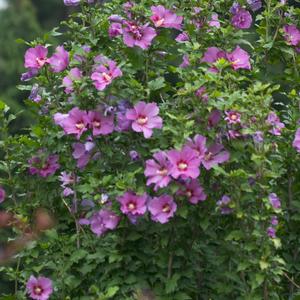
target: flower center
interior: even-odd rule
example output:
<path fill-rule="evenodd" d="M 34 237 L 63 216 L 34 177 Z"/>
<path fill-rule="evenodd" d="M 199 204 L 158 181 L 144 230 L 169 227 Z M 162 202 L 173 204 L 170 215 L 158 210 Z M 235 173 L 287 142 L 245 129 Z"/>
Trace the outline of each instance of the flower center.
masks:
<path fill-rule="evenodd" d="M 171 209 L 169 204 L 165 204 L 162 209 L 162 212 L 167 213 L 169 213 Z"/>
<path fill-rule="evenodd" d="M 112 76 L 110 76 L 110 75 L 106 73 L 102 73 L 103 77 L 104 77 L 105 81 L 110 82 L 112 78 Z"/>
<path fill-rule="evenodd" d="M 131 211 L 135 209 L 136 208 L 136 204 L 132 202 L 129 202 L 127 205 L 128 209 Z"/>
<path fill-rule="evenodd" d="M 34 289 L 35 294 L 40 295 L 43 293 L 43 289 L 39 286 L 35 286 Z"/>
<path fill-rule="evenodd" d="M 75 124 L 77 125 L 75 125 L 77 129 L 78 129 L 82 130 L 85 126 L 83 122 L 82 121 L 77 123 Z"/>
<path fill-rule="evenodd" d="M 166 168 L 162 168 L 159 170 L 157 170 L 157 174 L 162 176 L 166 176 L 168 174 L 168 170 Z"/>
<path fill-rule="evenodd" d="M 162 26 L 165 20 L 164 18 L 160 18 L 162 19 L 157 19 L 155 22 L 155 24 L 158 28 L 159 26 L 160 28 L 161 24 Z"/>
<path fill-rule="evenodd" d="M 205 155 L 204 159 L 207 161 L 210 160 L 213 156 L 214 155 L 210 152 L 209 152 Z"/>
<path fill-rule="evenodd" d="M 148 117 L 144 116 L 139 116 L 137 120 L 137 123 L 140 125 L 145 125 L 147 123 L 148 119 Z"/>
<path fill-rule="evenodd" d="M 99 128 L 101 127 L 101 122 L 96 120 L 94 120 L 92 124 L 94 126 L 92 127 Z"/>
<path fill-rule="evenodd" d="M 46 62 L 45 58 L 36 58 L 37 65 L 38 64 L 41 68 L 45 63 Z"/>
<path fill-rule="evenodd" d="M 186 196 L 190 198 L 192 195 L 192 191 L 190 190 L 186 190 Z"/>
<path fill-rule="evenodd" d="M 178 169 L 182 171 L 186 171 L 188 166 L 188 164 L 186 162 L 182 161 L 178 163 Z"/>
<path fill-rule="evenodd" d="M 230 117 L 230 119 L 235 121 L 236 119 L 237 121 L 237 115 L 236 114 L 232 114 Z"/>

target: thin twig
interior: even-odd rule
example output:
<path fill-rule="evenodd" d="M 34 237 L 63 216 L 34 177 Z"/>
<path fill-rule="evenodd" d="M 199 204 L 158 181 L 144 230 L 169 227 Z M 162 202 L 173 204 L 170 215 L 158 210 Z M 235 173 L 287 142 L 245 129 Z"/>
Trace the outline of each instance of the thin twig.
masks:
<path fill-rule="evenodd" d="M 300 289 L 300 285 L 299 285 L 291 278 L 285 273 L 284 274 L 284 275 L 290 282 L 291 283 L 296 287 L 299 289 Z"/>

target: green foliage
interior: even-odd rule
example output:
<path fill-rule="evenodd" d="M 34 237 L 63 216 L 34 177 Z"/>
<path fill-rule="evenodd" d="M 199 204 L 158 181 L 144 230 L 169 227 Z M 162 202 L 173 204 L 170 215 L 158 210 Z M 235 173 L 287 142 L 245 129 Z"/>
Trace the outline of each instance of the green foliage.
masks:
<path fill-rule="evenodd" d="M 46 208 L 56 222 L 54 227 L 40 234 L 14 255 L 17 263 L 1 267 L 3 278 L 15 286 L 15 294 L 4 291 L 0 299 L 26 299 L 25 285 L 31 274 L 47 276 L 52 279 L 55 287 L 51 299 L 67 300 L 146 299 L 179 300 L 189 299 L 218 300 L 295 299 L 299 298 L 300 267 L 299 259 L 300 186 L 299 182 L 300 156 L 292 146 L 299 116 L 299 57 L 291 46 L 286 44 L 281 31 L 284 24 L 299 21 L 300 9 L 282 5 L 276 1 L 266 0 L 266 8 L 254 14 L 257 25 L 248 31 L 235 30 L 229 23 L 232 1 L 201 1 L 201 21 L 207 21 L 213 12 L 218 12 L 222 25 L 220 29 L 205 25 L 197 30 L 190 20 L 199 1 L 159 1 L 141 0 L 134 8 L 135 13 L 146 20 L 151 14 L 150 7 L 159 3 L 169 8 L 176 7 L 178 15 L 183 15 L 190 40 L 179 44 L 174 40 L 178 32 L 162 27 L 152 46 L 147 50 L 126 47 L 122 38 L 110 39 L 108 35 L 108 17 L 112 14 L 124 15 L 122 4 L 126 1 L 112 0 L 95 6 L 81 5 L 81 9 L 62 23 L 62 27 L 54 30 L 34 41 L 30 45 L 49 44 L 49 52 L 54 53 L 52 39 L 64 32 L 65 46 L 70 53 L 70 67 L 81 67 L 85 76 L 74 83 L 74 90 L 71 103 L 61 84 L 68 71 L 53 74 L 46 65 L 34 80 L 42 89 L 40 103 L 27 102 L 27 108 L 36 118 L 29 132 L 12 136 L 8 134 L 10 124 L 16 117 L 10 114 L 7 105 L 0 101 L 1 142 L 0 146 L 4 157 L 0 164 L 1 177 L 0 182 L 8 195 L 3 207 L 16 215 L 32 228 L 36 227 L 35 215 L 38 208 Z M 147 140 L 137 132 L 115 132 L 95 139 L 96 148 L 101 154 L 83 170 L 78 169 L 72 154 L 72 145 L 76 139 L 63 133 L 60 127 L 53 123 L 53 115 L 58 112 L 66 113 L 75 106 L 85 110 L 93 110 L 99 105 L 116 107 L 120 99 L 129 99 L 133 104 L 141 100 L 158 103 L 164 123 L 162 130 L 155 130 L 152 138 Z M 200 181 L 208 197 L 205 201 L 192 206 L 184 196 L 178 196 L 178 182 L 174 182 L 162 191 L 157 192 L 147 186 L 144 174 L 145 162 L 158 150 L 178 149 L 196 134 L 204 134 L 210 144 L 219 139 L 230 152 L 230 161 L 208 170 L 201 167 Z M 116 198 L 130 189 L 140 194 L 146 192 L 151 196 L 167 193 L 175 197 L 178 207 L 175 216 L 165 225 L 153 222 L 147 214 L 134 225 L 120 211 Z M 81 178 L 72 187 L 75 193 L 73 197 L 64 197 L 57 174 L 46 178 L 28 175 L 28 160 L 37 154 L 41 148 L 48 154 L 55 153 L 59 155 L 60 171 L 70 172 Z M 112 209 L 122 217 L 118 228 L 97 238 L 87 226 L 78 226 L 78 219 L 83 215 L 88 218 L 94 211 L 72 209 L 84 199 L 92 200 L 96 211 L 104 207 L 103 194 L 108 194 Z M 233 71 L 227 59 L 218 60 L 215 65 L 220 71 L 212 74 L 200 60 L 208 47 L 217 46 L 230 53 L 238 43 L 250 53 L 252 69 Z M 96 90 L 89 76 L 94 64 L 93 58 L 100 53 L 116 61 L 124 74 L 103 91 Z M 244 126 L 240 130 L 242 137 L 228 138 L 229 127 L 224 118 L 224 111 L 239 111 Z M 281 136 L 271 135 L 266 119 L 270 111 L 276 111 L 286 126 Z M 216 203 L 224 195 L 230 195 L 232 214 L 222 215 Z M 277 237 L 272 239 L 266 234 L 271 218 L 275 213 L 279 219 Z M 276 192 L 282 200 L 282 207 L 276 210 L 269 204 L 268 195 Z M 209 126 L 209 115 L 216 109 L 222 111 L 222 118 L 216 126 Z M 13 241 L 25 232 L 15 226 L 7 235 L 7 240 Z M 204 85 L 209 98 L 207 103 L 196 97 L 195 92 Z M 184 53 L 189 56 L 190 64 L 189 68 L 179 68 Z M 264 132 L 264 142 L 254 142 L 252 137 L 258 131 Z M 130 150 L 138 151 L 140 159 L 132 161 L 129 155 Z M 83 65 L 74 59 L 75 55 L 87 55 Z M 32 84 L 18 85 L 26 94 L 31 90 Z M 92 46 L 89 53 L 83 53 L 82 45 Z M 282 16 L 285 12 L 290 14 L 285 20 Z M 243 6 L 247 1 L 239 1 Z"/>

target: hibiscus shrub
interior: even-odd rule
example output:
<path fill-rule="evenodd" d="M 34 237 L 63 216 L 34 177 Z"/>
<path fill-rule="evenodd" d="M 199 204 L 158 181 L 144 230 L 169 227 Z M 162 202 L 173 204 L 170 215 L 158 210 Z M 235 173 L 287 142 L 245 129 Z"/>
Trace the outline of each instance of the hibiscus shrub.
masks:
<path fill-rule="evenodd" d="M 252 299 L 296 299 L 300 289 L 299 238 L 300 205 L 299 164 L 300 160 L 299 95 L 300 10 L 281 0 L 240 0 L 236 2 L 225 0 L 184 0 L 98 1 L 64 0 L 66 5 L 74 6 L 74 13 L 58 28 L 30 43 L 25 54 L 25 69 L 19 89 L 31 91 L 26 103 L 33 116 L 31 129 L 9 136 L 9 124 L 16 121 L 5 104 L 0 102 L 3 161 L 1 165 L 2 178 L 0 226 L 10 227 L 5 236 L 9 242 L 1 253 L 1 262 L 14 258 L 12 262 L 2 267 L 3 280 L 14 285 L 15 293 L 2 293 L 2 299 L 125 299 Z M 62 41 L 60 46 L 52 46 L 54 38 Z"/>

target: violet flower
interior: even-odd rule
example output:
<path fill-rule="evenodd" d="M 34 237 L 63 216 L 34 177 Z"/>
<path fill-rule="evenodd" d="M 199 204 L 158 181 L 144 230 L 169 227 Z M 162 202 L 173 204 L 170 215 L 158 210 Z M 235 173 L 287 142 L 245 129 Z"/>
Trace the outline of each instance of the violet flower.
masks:
<path fill-rule="evenodd" d="M 28 281 L 27 280 L 26 289 L 28 294 L 31 299 L 40 300 L 48 300 L 51 295 L 53 291 L 52 281 L 48 278 L 41 276 L 37 278 L 32 275 L 31 275 Z"/>
<path fill-rule="evenodd" d="M 173 28 L 180 30 L 181 30 L 182 26 L 183 18 L 182 16 L 178 16 L 174 13 L 163 6 L 159 5 L 160 6 L 153 6 L 151 7 L 152 15 L 150 18 L 156 27 Z"/>
<path fill-rule="evenodd" d="M 149 201 L 148 206 L 149 211 L 151 214 L 151 219 L 156 222 L 163 224 L 168 223 L 169 219 L 173 217 L 175 212 L 176 212 L 177 206 L 172 197 L 168 195 L 161 195 L 163 196 L 153 198 L 153 199 Z"/>
<path fill-rule="evenodd" d="M 49 58 L 49 63 L 53 72 L 58 73 L 64 70 L 68 67 L 69 63 L 69 53 L 65 50 L 63 46 L 59 46 L 56 48 L 56 52 Z"/>
<path fill-rule="evenodd" d="M 126 114 L 126 118 L 132 122 L 132 129 L 136 132 L 143 132 L 145 138 L 150 138 L 153 133 L 153 129 L 156 128 L 161 129 L 163 123 L 162 118 L 158 116 L 159 112 L 159 109 L 156 103 L 147 103 L 140 101 L 135 105 L 133 109 L 127 109 Z"/>
<path fill-rule="evenodd" d="M 154 159 L 147 160 L 146 163 L 146 167 L 144 173 L 147 178 L 147 186 L 154 184 L 154 190 L 156 191 L 160 188 L 162 188 L 167 187 L 171 180 L 171 178 L 169 175 L 171 165 L 165 152 L 161 151 L 157 152 L 153 155 Z"/>
<path fill-rule="evenodd" d="M 199 157 L 197 152 L 191 148 L 187 146 L 185 146 L 180 150 L 169 150 L 167 153 L 168 158 L 171 164 L 170 174 L 173 178 L 178 179 L 180 176 L 182 179 L 193 178 L 197 178 L 200 174 L 199 166 L 201 161 Z"/>
<path fill-rule="evenodd" d="M 129 47 L 132 47 L 137 46 L 143 49 L 145 49 L 149 48 L 151 44 L 153 39 L 155 38 L 157 34 L 154 28 L 151 27 L 146 24 L 141 26 L 133 22 L 129 22 L 127 21 L 124 23 L 125 27 L 123 30 L 123 40 L 125 44 Z"/>

